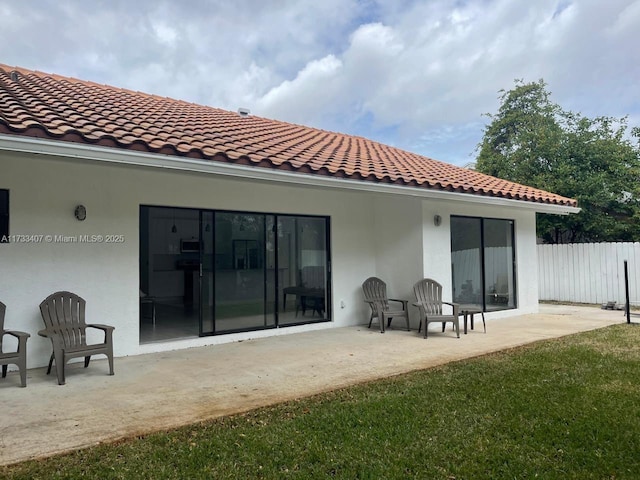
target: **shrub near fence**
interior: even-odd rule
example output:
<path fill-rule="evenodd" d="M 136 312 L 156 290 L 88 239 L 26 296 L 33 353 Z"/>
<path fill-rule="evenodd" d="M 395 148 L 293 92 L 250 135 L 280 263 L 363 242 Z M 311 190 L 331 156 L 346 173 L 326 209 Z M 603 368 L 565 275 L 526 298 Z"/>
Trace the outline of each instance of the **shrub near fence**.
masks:
<path fill-rule="evenodd" d="M 622 305 L 625 303 L 624 260 L 628 261 L 629 275 L 630 305 L 640 305 L 640 243 L 587 243 L 583 244 L 537 245 L 538 258 L 539 300 L 599 304 L 614 301 Z"/>

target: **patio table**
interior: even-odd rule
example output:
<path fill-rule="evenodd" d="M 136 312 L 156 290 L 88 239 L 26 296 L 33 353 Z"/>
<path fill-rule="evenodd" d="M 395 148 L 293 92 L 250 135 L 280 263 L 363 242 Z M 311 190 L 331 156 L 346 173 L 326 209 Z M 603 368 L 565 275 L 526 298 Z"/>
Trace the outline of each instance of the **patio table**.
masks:
<path fill-rule="evenodd" d="M 484 328 L 484 333 L 486 333 L 486 325 L 485 320 L 484 313 L 481 307 L 476 305 L 464 304 L 460 306 L 459 311 L 459 315 L 463 316 L 464 322 L 464 334 L 467 334 L 467 320 L 470 316 L 470 326 L 471 330 L 474 330 L 474 314 L 481 314 Z"/>

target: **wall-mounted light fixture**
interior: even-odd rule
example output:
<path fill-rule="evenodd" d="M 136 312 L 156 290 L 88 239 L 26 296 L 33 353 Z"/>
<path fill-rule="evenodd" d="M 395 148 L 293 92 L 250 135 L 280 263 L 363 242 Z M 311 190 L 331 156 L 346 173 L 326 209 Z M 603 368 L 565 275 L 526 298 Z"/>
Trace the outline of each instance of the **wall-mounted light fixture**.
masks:
<path fill-rule="evenodd" d="M 440 215 L 435 215 L 433 219 L 434 225 L 437 227 L 441 225 L 442 219 Z"/>
<path fill-rule="evenodd" d="M 76 219 L 80 221 L 84 221 L 86 218 L 87 213 L 86 211 L 86 207 L 83 205 L 77 205 L 75 209 L 74 214 Z"/>
<path fill-rule="evenodd" d="M 173 224 L 171 230 L 172 233 L 177 233 L 177 228 L 175 220 L 175 209 L 173 209 Z"/>

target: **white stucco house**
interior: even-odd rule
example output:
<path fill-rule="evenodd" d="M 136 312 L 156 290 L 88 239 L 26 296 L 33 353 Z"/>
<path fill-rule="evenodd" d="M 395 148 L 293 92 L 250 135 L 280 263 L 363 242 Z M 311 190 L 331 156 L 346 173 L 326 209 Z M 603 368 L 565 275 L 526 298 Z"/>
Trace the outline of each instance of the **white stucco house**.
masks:
<path fill-rule="evenodd" d="M 208 345 L 266 336 L 368 323 L 369 315 L 360 286 L 371 275 L 384 279 L 392 297 L 413 299 L 413 283 L 428 276 L 442 283 L 447 298 L 480 306 L 490 318 L 536 312 L 538 301 L 535 212 L 566 214 L 579 211 L 574 200 L 488 176 L 362 138 L 292 124 L 5 65 L 0 65 L 0 300 L 7 305 L 5 327 L 29 332 L 28 367 L 46 366 L 52 348 L 48 340 L 35 334 L 43 327 L 38 305 L 48 295 L 59 290 L 70 290 L 87 300 L 87 322 L 113 324 L 115 356 L 121 356 Z M 417 311 L 411 311 L 413 325 L 418 326 Z"/>

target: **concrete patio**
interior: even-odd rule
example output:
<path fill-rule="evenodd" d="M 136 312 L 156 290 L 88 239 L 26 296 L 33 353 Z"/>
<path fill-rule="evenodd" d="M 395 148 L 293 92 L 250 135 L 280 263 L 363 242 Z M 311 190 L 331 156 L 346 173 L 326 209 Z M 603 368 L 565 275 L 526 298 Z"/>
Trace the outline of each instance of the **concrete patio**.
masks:
<path fill-rule="evenodd" d="M 3 409 L 0 418 L 0 464 L 8 464 L 218 417 L 379 378 L 394 375 L 552 338 L 625 322 L 623 312 L 586 307 L 541 305 L 539 314 L 487 320 L 487 334 L 482 333 L 482 322 L 476 321 L 476 329 L 458 340 L 449 328 L 443 335 L 433 326 L 427 341 L 415 331 L 389 330 L 384 335 L 366 326 L 330 329 L 185 350 L 115 359 L 115 376 L 108 376 L 106 362 L 97 358 L 85 371 L 80 362 L 67 367 L 67 385 L 58 387 L 54 373 L 48 377 L 44 368 L 28 370 L 28 388 L 19 388 L 18 372 L 10 372 L 6 379 L 0 379 L 0 401 Z"/>

